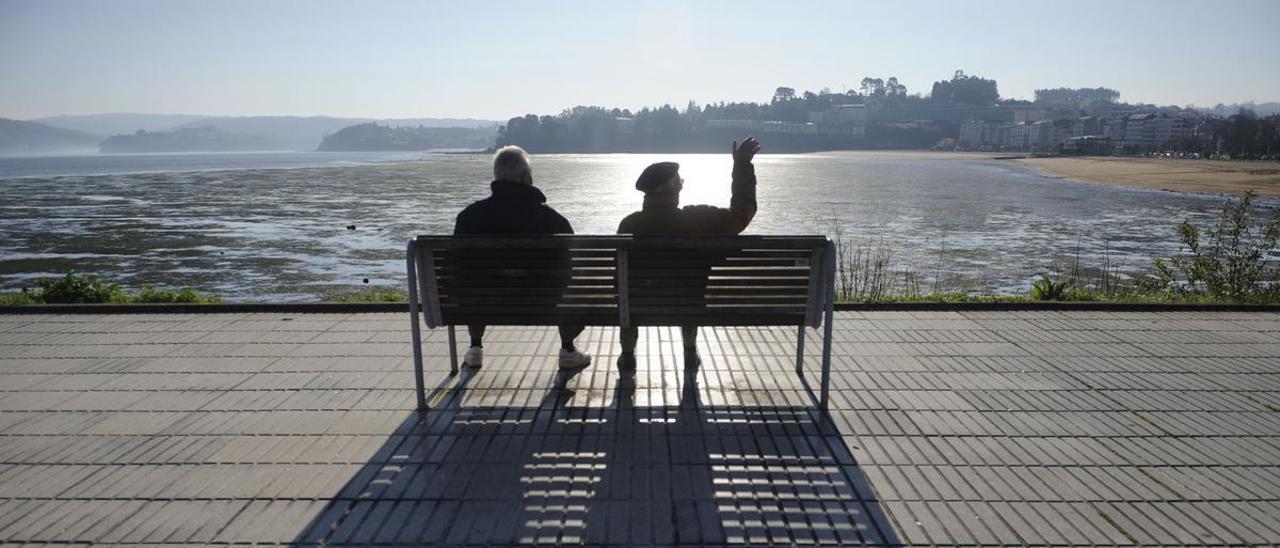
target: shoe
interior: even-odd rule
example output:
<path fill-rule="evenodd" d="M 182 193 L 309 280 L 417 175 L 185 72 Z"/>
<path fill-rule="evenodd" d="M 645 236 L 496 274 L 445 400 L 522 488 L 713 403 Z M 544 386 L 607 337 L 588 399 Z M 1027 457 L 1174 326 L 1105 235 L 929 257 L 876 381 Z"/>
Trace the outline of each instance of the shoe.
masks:
<path fill-rule="evenodd" d="M 483 348 L 478 346 L 471 346 L 466 352 L 464 356 L 463 364 L 468 367 L 479 368 L 483 365 Z"/>
<path fill-rule="evenodd" d="M 685 369 L 693 369 L 699 367 L 701 364 L 701 360 L 696 348 L 686 348 L 684 352 Z"/>
<path fill-rule="evenodd" d="M 559 367 L 562 369 L 574 369 L 588 366 L 591 362 L 591 357 L 580 351 L 569 351 L 561 348 L 559 355 Z"/>

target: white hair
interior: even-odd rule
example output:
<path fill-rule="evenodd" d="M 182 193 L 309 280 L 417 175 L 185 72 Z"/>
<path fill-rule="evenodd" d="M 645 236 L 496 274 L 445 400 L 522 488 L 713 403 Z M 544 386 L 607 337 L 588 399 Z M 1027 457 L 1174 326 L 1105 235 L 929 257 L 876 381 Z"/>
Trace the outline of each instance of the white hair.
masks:
<path fill-rule="evenodd" d="M 509 145 L 498 149 L 494 155 L 494 180 L 526 182 L 526 174 L 532 174 L 528 155 L 525 150 L 518 146 Z"/>

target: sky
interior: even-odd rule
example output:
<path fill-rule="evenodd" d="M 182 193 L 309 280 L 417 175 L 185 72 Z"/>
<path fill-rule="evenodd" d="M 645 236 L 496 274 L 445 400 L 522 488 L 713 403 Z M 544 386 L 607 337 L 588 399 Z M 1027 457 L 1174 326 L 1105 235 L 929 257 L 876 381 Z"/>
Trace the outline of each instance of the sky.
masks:
<path fill-rule="evenodd" d="M 1280 101 L 1280 0 L 1149 0 L 791 1 L 470 1 L 103 0 L 0 0 L 0 117 L 27 119 L 51 115 L 127 112 L 227 115 L 320 115 L 362 117 L 458 117 L 502 120 L 527 113 L 552 114 L 577 104 L 627 108 L 727 101 L 767 101 L 778 85 L 807 90 L 856 88 L 863 77 L 898 77 L 911 93 L 928 93 L 933 81 L 949 78 L 956 69 L 998 81 L 1001 96 L 1031 99 L 1035 88 L 1104 86 L 1120 90 L 1122 101 L 1177 105 Z"/>

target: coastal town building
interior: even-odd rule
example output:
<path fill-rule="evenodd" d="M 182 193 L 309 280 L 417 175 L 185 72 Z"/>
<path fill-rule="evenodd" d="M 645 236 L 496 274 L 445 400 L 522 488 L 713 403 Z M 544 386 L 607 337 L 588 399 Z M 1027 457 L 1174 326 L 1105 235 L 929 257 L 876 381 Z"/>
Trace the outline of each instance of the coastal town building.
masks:
<path fill-rule="evenodd" d="M 1090 135 L 1073 137 L 1064 140 L 1061 146 L 1061 153 L 1069 155 L 1109 155 L 1115 150 L 1110 138 L 1100 136 Z"/>
<path fill-rule="evenodd" d="M 737 119 L 713 119 L 706 122 L 707 129 L 723 129 L 738 130 L 765 133 L 805 135 L 815 135 L 819 133 L 819 125 L 811 122 L 806 123 L 775 121 L 761 121 Z"/>
<path fill-rule="evenodd" d="M 1027 106 L 974 106 L 941 104 L 930 102 L 923 102 L 904 105 L 888 105 L 873 100 L 868 102 L 867 123 L 921 122 L 958 124 L 970 120 L 1010 123 L 1014 124 L 1040 120 L 1043 113 L 1037 109 Z"/>
<path fill-rule="evenodd" d="M 1049 109 L 1039 104 L 1005 103 L 987 106 L 958 105 L 921 101 L 898 102 L 874 99 L 862 104 L 833 104 L 825 110 L 807 112 L 807 122 L 777 120 L 715 119 L 706 121 L 706 128 L 781 135 L 818 136 L 855 146 L 865 141 L 872 132 L 890 132 L 891 136 L 937 134 L 936 147 L 970 150 L 1000 150 L 1041 153 L 1098 154 L 1146 154 L 1177 150 L 1210 140 L 1200 129 L 1207 118 L 1192 111 L 1175 108 L 1160 109 L 1095 101 L 1088 103 L 1088 108 L 1075 108 L 1070 104 Z"/>
<path fill-rule="evenodd" d="M 619 134 L 634 134 L 636 126 L 634 118 L 628 117 L 614 117 L 615 125 L 615 131 Z"/>
<path fill-rule="evenodd" d="M 1007 140 L 1004 147 L 1006 150 L 1021 151 L 1027 150 L 1029 145 L 1029 124 L 1021 123 L 1010 126 Z"/>
<path fill-rule="evenodd" d="M 961 124 L 957 145 L 963 149 L 995 149 L 1005 147 L 1009 140 L 1009 135 L 1012 125 L 995 122 L 969 121 Z"/>

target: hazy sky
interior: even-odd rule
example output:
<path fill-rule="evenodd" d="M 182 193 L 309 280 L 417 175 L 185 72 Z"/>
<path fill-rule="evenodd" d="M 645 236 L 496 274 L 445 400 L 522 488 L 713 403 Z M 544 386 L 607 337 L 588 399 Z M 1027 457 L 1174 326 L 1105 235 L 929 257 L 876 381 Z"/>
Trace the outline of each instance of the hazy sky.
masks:
<path fill-rule="evenodd" d="M 502 119 L 529 112 L 552 113 L 577 104 L 627 107 L 727 100 L 767 100 L 778 85 L 810 90 L 856 88 L 862 76 L 897 77 L 913 92 L 928 92 L 932 81 L 947 78 L 956 69 L 998 80 L 1002 97 L 1030 98 L 1035 87 L 1106 86 L 1120 90 L 1124 101 L 1182 105 L 1280 100 L 1280 0 L 1205 0 L 835 1 L 572 2 L 544 1 L 355 2 L 269 1 L 0 0 L 0 117 L 27 118 L 58 114 L 133 112 L 250 115 L 275 114 L 386 117 L 471 117 Z"/>

